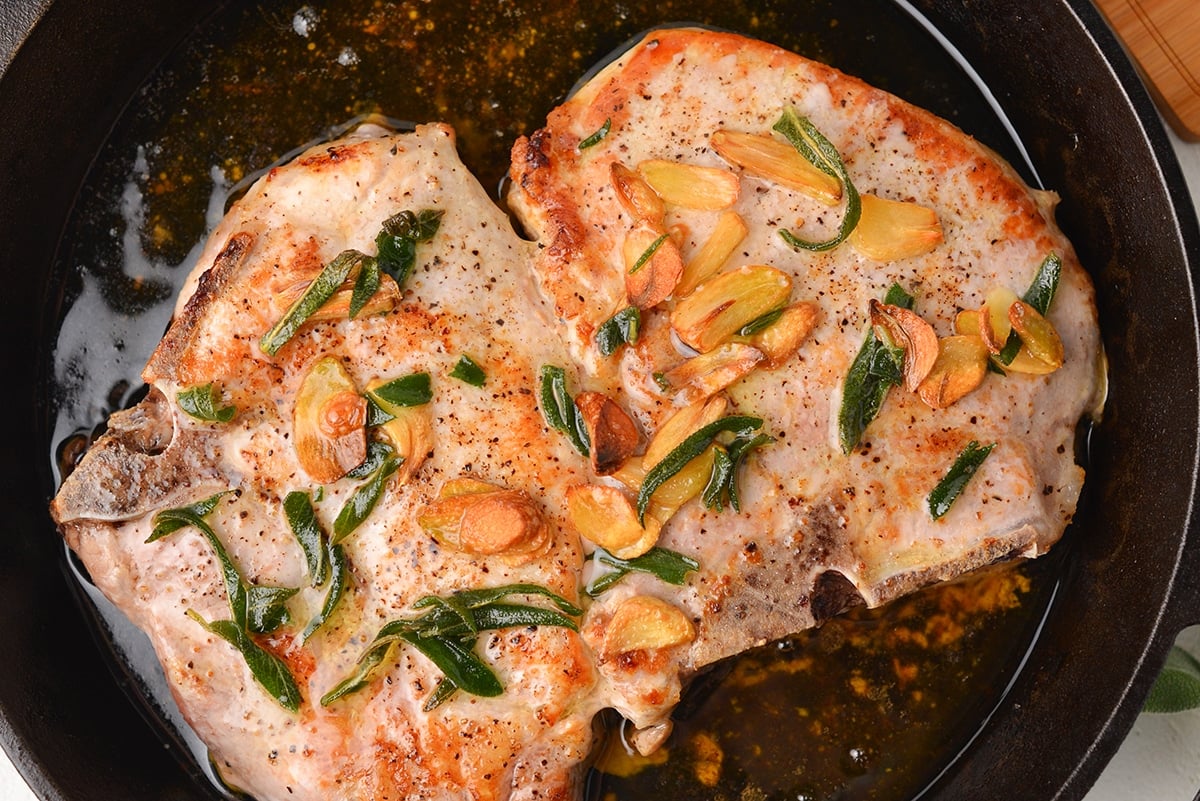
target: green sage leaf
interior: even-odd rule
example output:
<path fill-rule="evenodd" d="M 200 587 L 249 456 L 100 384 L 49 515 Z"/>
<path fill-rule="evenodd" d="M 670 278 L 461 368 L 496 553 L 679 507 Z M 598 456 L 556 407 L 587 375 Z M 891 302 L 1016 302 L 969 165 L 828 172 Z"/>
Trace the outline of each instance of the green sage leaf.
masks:
<path fill-rule="evenodd" d="M 601 127 L 596 131 L 581 141 L 578 146 L 578 150 L 583 150 L 591 147 L 597 144 L 607 136 L 611 129 L 612 122 L 611 118 L 607 118 Z"/>
<path fill-rule="evenodd" d="M 329 566 L 327 548 L 325 542 L 326 538 L 318 522 L 308 492 L 294 491 L 286 495 L 283 506 L 286 519 L 292 532 L 304 553 L 311 586 L 318 587 L 326 581 Z"/>
<path fill-rule="evenodd" d="M 377 255 L 379 270 L 391 276 L 401 288 L 416 265 L 416 244 L 432 239 L 439 229 L 441 220 L 444 214 L 444 210 L 424 209 L 415 213 L 409 210 L 401 211 L 384 222 L 381 232 L 376 237 Z"/>
<path fill-rule="evenodd" d="M 242 656 L 256 681 L 282 707 L 292 712 L 297 712 L 302 702 L 301 693 L 287 665 L 272 653 L 262 648 L 235 621 L 227 620 L 207 622 L 196 612 L 188 609 L 187 614 L 206 629 L 230 643 Z"/>
<path fill-rule="evenodd" d="M 307 320 L 332 297 L 349 275 L 354 267 L 370 257 L 356 250 L 345 250 L 332 260 L 309 285 L 304 292 L 288 309 L 281 318 L 260 340 L 260 348 L 267 355 L 274 356 L 282 346 L 292 339 Z"/>
<path fill-rule="evenodd" d="M 486 373 L 469 355 L 463 354 L 449 375 L 467 384 L 477 387 L 483 387 L 486 382 Z"/>
<path fill-rule="evenodd" d="M 351 578 L 349 560 L 342 546 L 326 542 L 327 548 L 327 561 L 330 566 L 329 575 L 329 586 L 320 612 L 309 621 L 302 635 L 302 640 L 306 641 L 332 616 L 350 583 Z"/>
<path fill-rule="evenodd" d="M 378 290 L 381 284 L 381 271 L 379 267 L 377 258 L 367 257 L 362 260 L 360 270 L 353 286 L 348 312 L 348 319 L 354 319 L 358 315 Z"/>
<path fill-rule="evenodd" d="M 646 474 L 638 494 L 636 506 L 639 522 L 644 525 L 644 516 L 652 495 L 660 486 L 676 474 L 690 461 L 700 455 L 717 435 L 723 432 L 733 432 L 738 436 L 753 436 L 752 432 L 760 427 L 763 422 L 761 418 L 746 416 L 729 416 L 704 426 L 688 437 L 670 452 Z"/>
<path fill-rule="evenodd" d="M 636 344 L 639 335 L 641 319 L 640 310 L 634 306 L 629 306 L 619 311 L 601 325 L 597 330 L 595 338 L 598 349 L 602 355 L 608 356 L 615 352 L 622 344 Z"/>
<path fill-rule="evenodd" d="M 212 382 L 206 384 L 189 388 L 177 393 L 176 400 L 181 409 L 190 416 L 200 420 L 212 422 L 229 422 L 236 415 L 236 407 L 232 405 L 220 406 L 219 401 L 220 392 Z"/>
<path fill-rule="evenodd" d="M 1047 312 L 1057 290 L 1061 275 L 1061 259 L 1057 254 L 1051 253 L 1043 259 L 1038 271 L 1022 299 L 1044 316 Z M 1010 365 L 1019 352 L 1022 343 L 1016 331 L 1012 330 L 996 359 L 1004 365 Z"/>
<path fill-rule="evenodd" d="M 1178 646 L 1173 646 L 1169 652 L 1163 668 L 1152 686 L 1143 708 L 1146 713 L 1175 713 L 1200 708 L 1200 662 L 1188 652 Z"/>
<path fill-rule="evenodd" d="M 631 572 L 648 573 L 669 584 L 681 586 L 685 583 L 687 574 L 699 570 L 701 564 L 692 558 L 671 550 L 655 546 L 640 556 L 629 559 L 621 559 L 601 550 L 595 551 L 595 558 L 598 562 L 614 569 L 593 579 L 585 589 L 585 593 L 591 597 L 596 597 L 617 583 Z"/>
<path fill-rule="evenodd" d="M 947 473 L 928 496 L 928 506 L 932 518 L 938 519 L 947 513 L 968 482 L 995 446 L 995 443 L 981 447 L 977 441 L 970 441 L 958 456 Z"/>
<path fill-rule="evenodd" d="M 389 405 L 393 407 L 409 407 L 422 405 L 430 402 L 433 396 L 431 384 L 431 375 L 427 372 L 420 372 L 399 377 L 368 391 L 366 395 L 378 403 L 383 411 L 387 412 Z"/>
<path fill-rule="evenodd" d="M 836 148 L 808 119 L 797 114 L 794 108 L 787 107 L 772 129 L 784 135 L 803 157 L 819 169 L 837 178 L 842 182 L 845 199 L 845 211 L 837 234 L 832 238 L 824 241 L 812 242 L 800 239 L 786 229 L 780 229 L 780 235 L 792 248 L 813 251 L 829 250 L 845 241 L 861 219 L 861 199 L 849 176 L 841 157 Z"/>
<path fill-rule="evenodd" d="M 579 453 L 585 456 L 589 455 L 590 443 L 585 425 L 572 397 L 567 390 L 564 368 L 545 364 L 540 371 L 540 398 L 543 415 L 549 425 L 564 434 Z"/>
<path fill-rule="evenodd" d="M 885 343 L 871 330 L 867 335 L 844 380 L 841 404 L 838 412 L 839 442 L 844 453 L 849 454 L 857 445 L 870 422 L 877 416 L 891 387 L 902 383 L 903 363 L 903 350 Z M 893 284 L 884 297 L 886 303 L 911 310 L 915 302 L 913 296 L 897 284 Z"/>
<path fill-rule="evenodd" d="M 358 487 L 340 511 L 334 522 L 332 540 L 335 545 L 343 540 L 362 524 L 374 508 L 382 494 L 388 478 L 395 473 L 403 461 L 401 457 L 395 455 L 388 447 L 386 453 L 364 483 Z M 366 464 L 372 462 L 370 449 Z M 373 452 L 378 454 L 383 452 L 377 448 Z M 354 469 L 358 472 L 362 467 Z M 356 472 L 351 470 L 350 476 Z"/>
<path fill-rule="evenodd" d="M 297 593 L 298 588 L 256 585 L 245 585 L 246 607 L 246 628 L 250 633 L 269 634 L 290 620 L 286 604 L 287 600 Z"/>
<path fill-rule="evenodd" d="M 203 531 L 208 527 L 205 519 L 215 508 L 221 498 L 235 491 L 231 490 L 226 490 L 217 493 L 194 504 L 184 507 L 163 510 L 154 515 L 152 532 L 145 542 L 149 543 L 180 529 L 189 526 L 193 526 Z"/>
<path fill-rule="evenodd" d="M 471 694 L 484 697 L 495 697 L 503 694 L 503 686 L 492 670 L 475 654 L 471 647 L 453 639 L 437 637 L 425 638 L 410 632 L 401 637 L 433 662 L 456 687 Z"/>

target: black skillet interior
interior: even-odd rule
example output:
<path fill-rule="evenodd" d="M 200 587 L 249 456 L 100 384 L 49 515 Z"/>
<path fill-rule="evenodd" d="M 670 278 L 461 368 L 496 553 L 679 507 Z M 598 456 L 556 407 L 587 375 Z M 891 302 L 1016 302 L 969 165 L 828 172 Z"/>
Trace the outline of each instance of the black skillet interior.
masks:
<path fill-rule="evenodd" d="M 1096 278 L 1112 381 L 1107 413 L 1092 437 L 1088 503 L 1068 542 L 1062 582 L 1041 636 L 1013 687 L 981 733 L 930 790 L 929 798 L 1081 798 L 1128 728 L 1171 639 L 1182 626 L 1200 620 L 1200 547 L 1189 531 L 1197 448 L 1197 329 L 1189 259 L 1198 259 L 1200 239 L 1181 178 L 1146 95 L 1094 9 L 1084 0 L 1044 3 L 919 0 L 914 5 L 966 56 L 1009 116 L 1043 181 L 1065 196 L 1059 219 Z M 3 9 L 5 42 L 21 42 L 28 24 L 49 6 L 0 81 L 0 223 L 3 227 L 3 331 L 11 344 L 8 417 L 14 424 L 0 449 L 10 527 L 0 542 L 0 635 L 10 654 L 0 665 L 0 739 L 40 796 L 50 799 L 198 799 L 214 792 L 188 774 L 115 683 L 64 576 L 61 550 L 43 508 L 52 487 L 48 410 L 42 393 L 47 355 L 27 342 L 54 330 L 62 282 L 48 276 L 70 211 L 89 199 L 75 196 L 111 130 L 161 59 L 220 4 L 63 0 Z M 943 114 L 1013 157 L 1001 132 L 973 127 L 972 109 L 954 107 L 933 80 L 888 86 L 889 40 L 826 32 L 845 41 L 829 60 Z M 917 29 L 918 50 L 939 46 Z M 886 34 L 894 20 L 872 23 Z M 770 40 L 771 29 L 751 31 Z M 544 97 L 540 114 L 556 99 Z"/>

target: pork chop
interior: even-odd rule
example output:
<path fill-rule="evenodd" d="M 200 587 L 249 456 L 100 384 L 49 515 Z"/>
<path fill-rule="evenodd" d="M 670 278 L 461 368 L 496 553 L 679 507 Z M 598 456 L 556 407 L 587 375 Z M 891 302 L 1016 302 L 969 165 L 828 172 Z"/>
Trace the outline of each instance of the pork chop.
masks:
<path fill-rule="evenodd" d="M 612 612 L 631 594 L 653 594 L 683 609 L 696 626 L 696 638 L 651 671 L 619 661 L 599 663 L 623 713 L 643 727 L 666 720 L 661 678 L 675 670 L 686 676 L 719 659 L 805 628 L 853 603 L 877 604 L 1008 556 L 1038 556 L 1059 539 L 1074 512 L 1084 475 L 1075 458 L 1076 425 L 1096 406 L 1101 392 L 1097 316 L 1090 281 L 1052 217 L 1057 196 L 1030 188 L 994 153 L 941 119 L 825 65 L 738 35 L 690 29 L 652 31 L 555 109 L 542 129 L 514 145 L 509 204 L 540 246 L 532 266 L 591 389 L 600 388 L 629 410 L 651 439 L 678 410 L 725 396 L 726 413 L 759 417 L 773 442 L 757 447 L 740 470 L 740 511 L 688 502 L 663 525 L 657 546 L 696 557 L 702 566 L 679 588 L 635 572 L 591 605 L 585 630 L 590 643 L 602 642 Z M 894 386 L 866 428 L 847 437 L 842 418 L 854 389 L 847 375 L 872 332 L 871 307 L 898 284 L 937 341 L 966 332 L 973 371 L 983 370 L 976 315 L 998 286 L 1019 296 L 1057 259 L 1062 273 L 1047 317 L 1062 341 L 1061 368 L 1024 374 L 992 358 L 992 370 L 970 394 L 933 409 L 920 393 Z M 708 335 L 726 309 L 749 304 L 744 320 L 788 303 L 805 311 L 807 338 L 782 364 L 748 332 Z M 926 499 L 972 442 L 989 452 L 948 512 L 934 519 Z M 806 123 L 836 152 L 823 178 L 780 165 Z M 612 352 L 611 320 L 640 306 L 640 337 Z M 850 206 L 848 183 L 862 196 L 861 230 L 835 245 Z M 880 207 L 914 215 L 913 231 L 889 219 L 879 237 Z M 702 266 L 735 217 L 734 236 L 715 266 Z M 786 289 L 756 307 L 738 294 L 765 294 L 782 281 Z M 638 492 L 637 475 L 625 483 L 631 497 Z M 903 312 L 879 307 L 894 322 Z"/>
<path fill-rule="evenodd" d="M 261 179 L 214 230 L 175 320 L 144 372 L 151 394 L 137 407 L 113 416 L 107 432 L 65 481 L 51 512 L 98 587 L 150 636 L 180 709 L 208 747 L 225 781 L 259 799 L 460 798 L 569 798 L 592 737 L 594 669 L 577 634 L 566 627 L 521 626 L 482 632 L 478 649 L 504 685 L 501 696 L 485 697 L 460 692 L 425 712 L 443 673 L 416 648 L 396 646 L 367 688 L 323 705 L 320 700 L 349 675 L 385 622 L 416 616 L 419 598 L 508 585 L 536 585 L 575 602 L 582 555 L 577 537 L 562 524 L 562 493 L 578 460 L 560 440 L 547 435 L 534 390 L 539 365 L 567 359 L 524 267 L 531 251 L 458 159 L 451 130 L 433 124 L 398 136 L 366 127 L 347 139 L 316 147 Z M 343 542 L 349 586 L 336 612 L 305 641 L 303 631 L 323 606 L 330 582 L 315 586 L 283 505 L 292 492 L 305 492 L 326 535 L 364 478 L 311 476 L 298 455 L 293 410 L 306 374 L 332 356 L 361 393 L 374 380 L 428 372 L 432 399 L 422 406 L 431 436 L 389 482 L 376 506 Z M 405 209 L 443 211 L 435 236 L 417 245 L 415 269 L 390 309 L 304 324 L 272 357 L 259 340 L 283 315 L 287 300 L 347 248 L 374 255 L 382 222 Z M 302 589 L 287 602 L 292 622 L 255 639 L 289 668 L 301 696 L 297 713 L 284 707 L 258 682 L 239 650 L 201 624 L 231 618 L 221 562 L 197 526 L 149 542 L 158 511 L 186 507 L 230 489 L 204 518 L 248 584 Z M 477 552 L 430 536 L 418 522 L 448 482 L 465 477 L 487 484 L 537 521 L 541 539 L 520 552 Z M 215 381 L 219 406 L 237 410 L 228 422 L 198 420 L 181 410 L 180 392 Z M 451 377 L 463 354 L 483 369 L 482 387 Z"/>

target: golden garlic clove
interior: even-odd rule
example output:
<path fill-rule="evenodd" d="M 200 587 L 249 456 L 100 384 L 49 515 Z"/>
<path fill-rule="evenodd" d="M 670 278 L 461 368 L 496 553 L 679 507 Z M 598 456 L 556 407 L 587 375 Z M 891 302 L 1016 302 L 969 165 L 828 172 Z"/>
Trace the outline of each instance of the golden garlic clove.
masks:
<path fill-rule="evenodd" d="M 816 303 L 809 301 L 802 301 L 785 308 L 777 321 L 750 337 L 750 344 L 763 353 L 766 358 L 765 368 L 771 370 L 778 368 L 794 355 L 815 327 L 820 318 L 820 310 Z"/>
<path fill-rule="evenodd" d="M 720 214 L 712 231 L 690 261 L 685 264 L 683 272 L 674 292 L 677 297 L 685 297 L 693 291 L 702 283 L 717 274 L 747 235 L 748 229 L 740 215 L 730 209 Z"/>
<path fill-rule="evenodd" d="M 325 483 L 335 481 L 363 462 L 366 456 L 366 401 L 359 394 L 350 375 L 339 359 L 325 356 L 313 364 L 303 380 L 296 398 L 293 414 L 293 425 L 296 453 L 301 466 L 316 482 Z"/>
<path fill-rule="evenodd" d="M 529 554 L 543 547 L 549 541 L 549 529 L 539 507 L 528 495 L 514 490 L 502 490 L 498 492 L 482 493 L 462 497 L 473 498 L 474 502 L 467 504 L 460 519 L 458 548 L 465 553 L 479 555 L 504 555 L 513 556 Z"/>
<path fill-rule="evenodd" d="M 634 225 L 627 234 L 623 246 L 626 290 L 630 304 L 644 310 L 656 306 L 672 294 L 683 271 L 682 258 L 677 244 L 661 226 L 645 222 L 641 222 Z"/>
<path fill-rule="evenodd" d="M 651 439 L 642 458 L 644 468 L 648 472 L 688 437 L 704 426 L 714 422 L 724 416 L 728 402 L 723 396 L 715 396 L 706 400 L 700 400 L 678 410 L 660 426 Z"/>
<path fill-rule="evenodd" d="M 638 173 L 663 201 L 670 205 L 699 210 L 718 210 L 728 208 L 738 199 L 739 181 L 735 174 L 726 169 L 707 167 L 660 159 L 651 159 L 640 163 L 637 168 Z"/>
<path fill-rule="evenodd" d="M 595 392 L 582 392 L 575 396 L 574 402 L 584 422 L 590 440 L 590 458 L 593 470 L 599 475 L 606 475 L 612 472 L 635 451 L 640 438 L 637 426 L 625 411 L 614 401 L 604 394 Z"/>
<path fill-rule="evenodd" d="M 706 282 L 689 295 L 678 302 L 670 317 L 672 327 L 683 342 L 701 353 L 708 352 L 732 337 L 745 325 L 786 304 L 791 292 L 791 279 L 787 274 L 775 268 L 763 265 L 747 265 L 721 274 Z"/>
<path fill-rule="evenodd" d="M 472 478 L 465 477 L 448 481 L 443 487 L 437 499 L 426 505 L 417 514 L 418 525 L 441 544 L 472 555 L 500 555 L 519 563 L 542 548 L 550 540 L 550 530 L 537 503 L 526 494 Z"/>
<path fill-rule="evenodd" d="M 656 545 L 661 529 L 660 520 L 647 515 L 644 528 L 638 521 L 636 510 L 627 495 L 617 488 L 605 485 L 576 485 L 567 490 L 567 507 L 568 517 L 580 535 L 619 558 L 628 559 L 644 554 Z"/>
<path fill-rule="evenodd" d="M 986 376 L 989 353 L 981 338 L 975 335 L 957 335 L 941 339 L 938 344 L 938 355 L 929 373 L 917 388 L 918 394 L 926 404 L 935 409 L 942 409 L 951 405 L 981 385 Z"/>
<path fill-rule="evenodd" d="M 913 392 L 929 373 L 938 355 L 938 339 L 931 325 L 913 311 L 901 307 L 882 303 L 872 298 L 870 305 L 871 322 L 877 333 L 881 333 L 896 346 L 904 349 L 903 375 L 906 389 Z"/>
<path fill-rule="evenodd" d="M 647 511 L 646 519 L 654 518 L 663 526 L 686 503 L 701 495 L 712 475 L 717 451 L 723 449 L 714 443 L 656 489 L 651 498 Z M 631 457 L 612 475 L 633 493 L 638 493 L 648 470 L 645 466 L 643 457 Z"/>
<path fill-rule="evenodd" d="M 989 292 L 979 313 L 977 333 L 981 336 L 990 353 L 999 354 L 1006 344 L 1012 328 L 1008 310 L 1020 300 L 1013 291 L 1005 287 L 997 287 Z"/>
<path fill-rule="evenodd" d="M 694 626 L 684 612 L 666 601 L 650 596 L 633 596 L 620 602 L 607 625 L 600 650 L 602 658 L 609 659 L 636 651 L 667 648 L 691 642 L 695 637 Z"/>
<path fill-rule="evenodd" d="M 765 358 L 762 352 L 756 348 L 742 343 L 729 342 L 710 352 L 696 356 L 665 372 L 663 378 L 675 392 L 675 402 L 693 403 L 709 397 L 729 386 L 750 372 Z"/>
<path fill-rule="evenodd" d="M 616 196 L 623 209 L 637 222 L 644 221 L 661 227 L 665 214 L 664 202 L 639 174 L 615 160 L 610 166 L 610 179 L 615 191 Z"/>
<path fill-rule="evenodd" d="M 1009 308 L 1009 319 L 1012 326 L 1022 341 L 1023 349 L 1028 349 L 1029 354 L 1035 359 L 1054 369 L 1061 367 L 1065 357 L 1063 344 L 1054 326 L 1032 306 L 1020 300 Z"/>
<path fill-rule="evenodd" d="M 865 193 L 861 195 L 862 211 L 860 220 L 847 239 L 860 254 L 877 261 L 889 262 L 930 253 L 943 239 L 943 232 L 935 210 L 913 203 L 889 200 Z"/>
<path fill-rule="evenodd" d="M 710 144 L 721 157 L 752 175 L 800 192 L 831 206 L 838 203 L 842 196 L 842 184 L 837 178 L 821 170 L 806 159 L 790 144 L 770 136 L 723 130 L 719 130 L 710 137 Z"/>

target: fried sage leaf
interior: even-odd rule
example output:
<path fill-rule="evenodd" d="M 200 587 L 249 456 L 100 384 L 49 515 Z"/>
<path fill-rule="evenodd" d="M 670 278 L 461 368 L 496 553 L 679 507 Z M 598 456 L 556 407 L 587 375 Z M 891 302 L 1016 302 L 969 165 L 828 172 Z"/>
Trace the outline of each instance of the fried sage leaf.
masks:
<path fill-rule="evenodd" d="M 928 495 L 928 507 L 932 518 L 938 519 L 947 513 L 968 482 L 995 446 L 995 443 L 980 447 L 978 441 L 970 441 L 958 456 L 947 473 Z"/>
<path fill-rule="evenodd" d="M 1022 295 L 1022 300 L 1037 310 L 1039 314 L 1045 316 L 1056 293 L 1061 276 L 1062 260 L 1056 253 L 1050 253 L 1043 260 L 1036 275 L 1027 291 Z M 1004 346 L 996 357 L 1004 365 L 1011 364 L 1020 350 L 1022 343 L 1019 336 L 1015 330 L 1011 330 Z"/>
<path fill-rule="evenodd" d="M 449 375 L 471 386 L 482 387 L 486 382 L 486 374 L 480 365 L 473 360 L 469 355 L 463 354 Z"/>
<path fill-rule="evenodd" d="M 416 264 L 416 244 L 432 239 L 439 229 L 444 210 L 424 209 L 417 212 L 404 210 L 386 220 L 376 238 L 377 256 L 379 269 L 393 278 L 401 289 Z"/>
<path fill-rule="evenodd" d="M 639 335 L 641 320 L 640 310 L 635 306 L 628 306 L 615 314 L 601 325 L 597 330 L 595 340 L 600 353 L 605 356 L 612 355 L 622 344 L 633 344 L 637 342 Z"/>
<path fill-rule="evenodd" d="M 819 169 L 841 181 L 845 200 L 845 211 L 837 234 L 829 240 L 813 242 L 800 239 L 785 228 L 780 230 L 781 237 L 794 249 L 821 251 L 832 249 L 846 240 L 857 225 L 861 217 L 861 199 L 850 178 L 841 157 L 836 148 L 808 119 L 797 114 L 794 108 L 787 107 L 772 129 L 781 133 L 803 157 Z"/>
<path fill-rule="evenodd" d="M 564 434 L 580 454 L 586 456 L 590 454 L 590 443 L 585 423 L 572 397 L 567 390 L 564 368 L 545 364 L 540 371 L 540 403 L 544 418 L 550 426 Z"/>
<path fill-rule="evenodd" d="M 324 534 L 318 522 L 308 493 L 294 490 L 286 496 L 283 505 L 286 519 L 292 532 L 304 553 L 312 587 L 318 587 L 326 581 L 329 566 Z"/>
<path fill-rule="evenodd" d="M 753 436 L 738 436 L 725 448 L 717 450 L 713 470 L 708 483 L 702 493 L 701 497 L 704 507 L 721 511 L 726 502 L 736 511 L 741 511 L 739 492 L 736 481 L 737 471 L 750 452 L 775 440 L 764 432 Z"/>
<path fill-rule="evenodd" d="M 717 420 L 702 427 L 685 439 L 671 451 L 646 474 L 638 493 L 636 505 L 639 523 L 645 525 L 645 513 L 654 492 L 664 483 L 679 472 L 685 465 L 703 452 L 718 434 L 725 432 L 733 432 L 736 437 L 752 438 L 754 431 L 762 426 L 764 420 L 755 417 L 734 415 Z"/>
<path fill-rule="evenodd" d="M 578 146 L 578 150 L 583 150 L 591 147 L 597 144 L 607 136 L 611 129 L 612 122 L 611 118 L 607 118 L 601 127 L 596 131 L 581 141 Z"/>
<path fill-rule="evenodd" d="M 687 573 L 699 570 L 700 562 L 677 552 L 656 546 L 640 556 L 629 559 L 620 559 L 602 550 L 595 551 L 594 560 L 613 569 L 594 578 L 586 587 L 584 591 L 590 597 L 597 597 L 620 581 L 631 572 L 648 573 L 669 584 L 680 586 L 684 584 Z"/>
<path fill-rule="evenodd" d="M 302 696 L 293 676 L 285 663 L 273 654 L 260 646 L 233 620 L 223 620 L 207 622 L 197 613 L 189 609 L 186 614 L 207 630 L 225 640 L 239 651 L 255 679 L 271 697 L 284 708 L 292 712 L 297 712 L 302 702 Z"/>
<path fill-rule="evenodd" d="M 323 305 L 329 300 L 347 278 L 355 266 L 371 258 L 356 250 L 349 249 L 343 251 L 330 262 L 293 303 L 279 320 L 260 340 L 260 348 L 267 355 L 274 356 L 282 346 L 292 339 L 307 320 Z"/>
<path fill-rule="evenodd" d="M 321 610 L 308 623 L 302 635 L 302 640 L 306 641 L 332 616 L 350 583 L 350 564 L 343 546 L 330 543 L 326 540 L 327 555 L 326 559 L 330 567 L 329 574 L 329 584 Z"/>
<path fill-rule="evenodd" d="M 379 267 L 377 258 L 367 257 L 361 261 L 361 266 L 353 287 L 348 310 L 348 319 L 354 319 L 359 314 L 379 288 L 381 284 L 381 271 Z"/>
<path fill-rule="evenodd" d="M 191 387 L 177 393 L 176 398 L 179 407 L 190 416 L 200 420 L 212 422 L 229 422 L 236 415 L 236 407 L 232 405 L 221 406 L 219 402 L 220 393 L 213 382 L 207 384 Z"/>
<path fill-rule="evenodd" d="M 358 487 L 340 511 L 334 522 L 332 540 L 334 544 L 339 543 L 353 532 L 368 517 L 382 495 L 388 478 L 397 471 L 403 460 L 395 454 L 388 445 L 378 442 L 372 442 L 368 450 L 368 456 L 365 463 L 346 474 L 351 477 L 368 479 Z"/>
<path fill-rule="evenodd" d="M 578 616 L 583 612 L 564 598 L 539 585 L 515 584 L 498 587 L 455 592 L 448 596 L 426 596 L 417 601 L 413 608 L 429 610 L 421 616 L 390 621 L 384 625 L 359 659 L 354 673 L 339 683 L 321 698 L 321 705 L 327 705 L 368 685 L 396 643 L 403 642 L 414 646 L 433 662 L 444 675 L 443 681 L 427 701 L 425 709 L 431 709 L 446 700 L 458 689 L 477 695 L 491 697 L 501 694 L 503 688 L 495 674 L 474 652 L 477 636 L 483 631 L 514 627 L 539 626 L 563 627 L 578 630 L 577 624 L 568 615 Z M 549 598 L 560 611 L 541 607 L 500 602 L 512 594 L 531 594 Z"/>
<path fill-rule="evenodd" d="M 903 379 L 904 349 L 894 347 L 884 342 L 871 330 L 851 365 L 843 385 L 842 398 L 838 416 L 839 442 L 844 453 L 849 454 L 859 442 L 867 426 L 878 414 L 891 386 L 900 384 Z M 885 296 L 885 303 L 911 310 L 915 302 L 913 296 L 897 284 L 893 284 Z"/>

